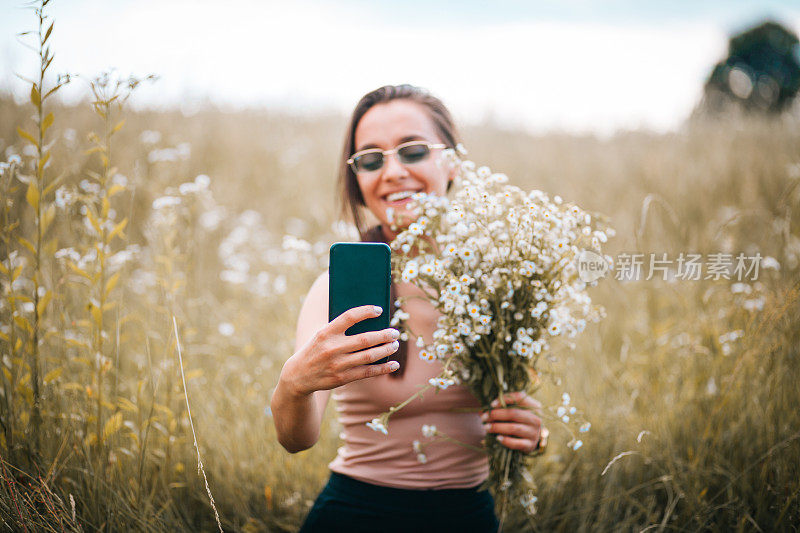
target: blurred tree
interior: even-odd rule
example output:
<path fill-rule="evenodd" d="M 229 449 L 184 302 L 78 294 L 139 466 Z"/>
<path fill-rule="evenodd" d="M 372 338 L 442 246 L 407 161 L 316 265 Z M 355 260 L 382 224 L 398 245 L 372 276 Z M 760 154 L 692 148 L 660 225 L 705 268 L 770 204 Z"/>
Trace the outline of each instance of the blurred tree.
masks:
<path fill-rule="evenodd" d="M 708 112 L 722 111 L 732 106 L 760 112 L 779 112 L 790 106 L 800 87 L 800 45 L 796 34 L 777 22 L 767 21 L 730 38 L 728 56 L 724 61 L 717 63 L 705 85 L 701 110 Z"/>

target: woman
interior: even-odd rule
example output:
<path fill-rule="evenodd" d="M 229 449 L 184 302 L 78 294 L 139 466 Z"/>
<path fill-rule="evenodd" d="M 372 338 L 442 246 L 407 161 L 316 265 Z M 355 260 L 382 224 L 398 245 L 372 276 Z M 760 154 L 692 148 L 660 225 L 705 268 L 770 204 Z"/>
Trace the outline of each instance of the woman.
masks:
<path fill-rule="evenodd" d="M 310 448 L 318 439 L 322 416 L 333 388 L 345 443 L 329 466 L 331 475 L 300 531 L 496 531 L 499 527 L 490 493 L 476 489 L 489 475 L 487 455 L 477 450 L 487 432 L 496 433 L 506 447 L 529 453 L 539 447 L 541 420 L 530 409 L 541 405 L 524 393 L 506 394 L 506 403 L 529 407 L 492 409 L 481 415 L 479 403 L 465 386 L 455 385 L 444 390 L 427 392 L 391 418 L 388 436 L 373 431 L 365 424 L 418 391 L 418 387 L 440 373 L 441 363 L 420 360 L 416 342 L 402 342 L 395 328 L 346 337 L 343 332 L 356 322 L 381 314 L 370 306 L 356 307 L 327 323 L 328 280 L 325 272 L 314 282 L 301 309 L 297 327 L 296 350 L 283 367 L 271 404 L 278 440 L 291 454 Z M 390 217 L 410 223 L 411 213 L 407 206 L 413 192 L 446 195 L 456 171 L 436 163 L 442 148 L 456 146 L 458 138 L 451 116 L 441 101 L 415 86 L 384 86 L 364 96 L 354 110 L 347 132 L 339 175 L 344 209 L 350 212 L 363 241 L 391 242 L 396 234 L 390 228 Z M 422 295 L 410 282 L 392 285 L 392 298 L 405 297 L 404 310 L 409 313 L 408 324 L 411 330 L 430 341 L 439 312 L 423 298 L 407 298 Z M 428 443 L 421 458 L 412 446 L 413 441 L 430 442 L 421 433 L 422 424 L 435 425 L 438 431 L 469 446 L 441 438 Z M 380 224 L 366 229 L 362 211 L 366 207 Z M 391 361 L 378 365 L 367 365 L 388 355 Z"/>

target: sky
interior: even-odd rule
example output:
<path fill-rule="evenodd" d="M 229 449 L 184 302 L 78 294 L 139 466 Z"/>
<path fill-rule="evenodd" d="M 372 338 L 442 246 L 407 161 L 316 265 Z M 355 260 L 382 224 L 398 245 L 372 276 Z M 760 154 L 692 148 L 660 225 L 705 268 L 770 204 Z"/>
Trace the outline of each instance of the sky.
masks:
<path fill-rule="evenodd" d="M 132 103 L 135 107 L 179 107 L 188 113 L 209 101 L 226 108 L 277 107 L 299 113 L 336 112 L 347 115 L 363 93 L 388 83 L 410 83 L 427 88 L 444 101 L 459 122 L 491 119 L 504 125 L 540 132 L 558 131 L 606 134 L 622 129 L 645 128 L 663 132 L 678 128 L 700 98 L 704 81 L 715 63 L 725 57 L 728 36 L 770 16 L 800 32 L 800 3 L 783 0 L 724 1 L 574 0 L 465 0 L 448 2 L 415 0 L 298 0 L 281 2 L 266 0 L 53 0 L 48 8 L 56 23 L 51 42 L 56 54 L 51 70 L 92 76 L 113 67 L 123 75 L 159 74 L 159 80 L 138 91 Z M 16 0 L 0 0 L 0 87 L 22 97 L 26 87 L 14 74 L 33 75 L 37 64 L 36 56 L 19 43 L 16 33 L 34 28 L 35 16 Z M 62 94 L 71 102 L 87 94 L 87 84 L 76 81 Z"/>

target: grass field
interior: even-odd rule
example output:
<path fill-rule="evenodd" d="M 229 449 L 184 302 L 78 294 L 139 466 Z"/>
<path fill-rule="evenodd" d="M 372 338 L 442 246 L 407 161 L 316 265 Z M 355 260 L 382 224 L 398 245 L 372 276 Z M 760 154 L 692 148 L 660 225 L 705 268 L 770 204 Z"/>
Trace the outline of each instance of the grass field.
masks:
<path fill-rule="evenodd" d="M 194 114 L 138 112 L 90 103 L 69 107 L 52 97 L 39 106 L 0 95 L 0 154 L 2 207 L 0 349 L 2 354 L 0 515 L 7 530 L 210 531 L 218 529 L 197 461 L 187 399 L 209 487 L 225 531 L 291 531 L 296 529 L 325 480 L 339 441 L 334 411 L 329 407 L 319 442 L 311 449 L 291 456 L 277 442 L 267 405 L 284 361 L 292 354 L 295 322 L 304 293 L 325 265 L 328 246 L 347 234 L 339 223 L 335 194 L 336 167 L 346 116 L 299 117 L 262 109 L 227 114 L 209 107 Z M 738 285 L 735 280 L 601 281 L 592 294 L 607 309 L 607 319 L 587 329 L 574 351 L 555 354 L 561 383 L 544 383 L 539 396 L 548 405 L 568 391 L 593 424 L 580 451 L 571 451 L 556 427 L 549 451 L 538 461 L 539 511 L 533 522 L 536 531 L 699 530 L 795 531 L 800 518 L 800 119 L 731 117 L 690 121 L 676 133 L 627 132 L 606 139 L 558 134 L 535 136 L 489 124 L 461 125 L 470 158 L 506 174 L 520 187 L 541 189 L 608 216 L 618 235 L 608 243 L 608 253 L 743 253 L 774 257 L 779 268 L 762 268 L 756 281 Z M 528 529 L 526 518 L 514 516 L 507 531 Z M 38 134 L 52 111 L 53 120 L 40 144 Z M 31 134 L 33 142 L 20 137 L 17 126 Z M 179 368 L 177 330 L 184 373 Z"/>

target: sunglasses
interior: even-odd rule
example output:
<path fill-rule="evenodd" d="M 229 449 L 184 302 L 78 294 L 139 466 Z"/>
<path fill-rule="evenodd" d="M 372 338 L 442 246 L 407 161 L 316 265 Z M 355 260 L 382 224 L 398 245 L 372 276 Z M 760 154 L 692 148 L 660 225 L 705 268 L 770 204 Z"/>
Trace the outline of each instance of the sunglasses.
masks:
<path fill-rule="evenodd" d="M 356 174 L 360 173 L 377 171 L 382 168 L 386 156 L 396 153 L 400 162 L 405 165 L 417 163 L 426 160 L 433 149 L 445 148 L 446 144 L 432 144 L 425 141 L 411 141 L 399 145 L 393 149 L 387 150 L 383 150 L 376 148 L 364 150 L 353 154 L 347 162 Z"/>

